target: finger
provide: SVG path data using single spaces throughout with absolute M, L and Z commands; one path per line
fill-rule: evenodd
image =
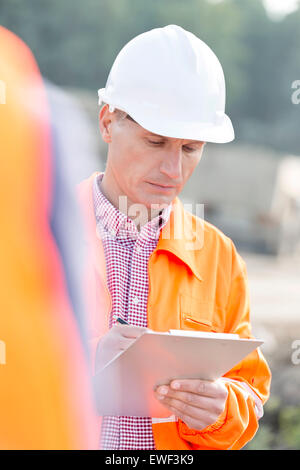
M 187 425 L 189 428 L 195 430 L 200 431 L 206 428 L 211 423 L 206 421 L 205 420 L 201 421 L 198 419 L 190 418 L 192 417 L 183 414 L 179 411 L 172 407 L 170 407 L 169 410 L 171 412 Z
M 196 429 L 200 429 L 204 428 L 210 424 L 215 421 L 215 420 L 211 413 L 203 409 L 196 408 L 173 398 L 166 398 L 161 403 L 170 410 L 174 414 L 183 421 L 190 427 Z
M 219 381 L 209 381 L 197 379 L 182 379 L 180 380 L 173 380 L 170 385 L 171 389 L 181 391 L 189 392 L 197 394 L 204 396 L 215 398 L 222 398 L 227 395 L 227 391 L 226 387 L 224 383 Z
M 174 391 L 169 386 L 167 393 L 160 393 L 160 389 L 167 389 L 167 387 L 159 387 L 156 392 L 157 394 L 157 398 L 162 401 L 166 398 L 173 398 L 191 406 L 199 408 L 205 410 L 209 410 L 214 413 L 219 413 L 219 409 L 218 402 L 215 398 L 203 396 L 201 395 L 189 392 Z

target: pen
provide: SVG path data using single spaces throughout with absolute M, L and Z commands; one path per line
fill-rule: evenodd
M 117 323 L 118 322 L 121 324 L 128 325 L 130 324 L 121 318 L 119 316 L 117 319 Z

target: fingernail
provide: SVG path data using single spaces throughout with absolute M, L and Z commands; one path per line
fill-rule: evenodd
M 172 388 L 175 389 L 179 389 L 180 387 L 180 383 L 176 382 L 175 382 L 171 384 Z
M 158 389 L 158 393 L 163 394 L 161 395 L 166 395 L 168 392 L 168 388 L 164 386 L 163 387 L 159 387 Z

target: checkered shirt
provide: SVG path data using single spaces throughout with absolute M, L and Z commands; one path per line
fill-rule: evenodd
M 115 324 L 118 317 L 122 318 L 130 324 L 147 328 L 148 271 L 148 261 L 151 254 L 156 247 L 161 229 L 167 222 L 172 208 L 172 203 L 161 211 L 159 215 L 148 222 L 138 230 L 134 222 L 110 203 L 101 191 L 101 183 L 104 173 L 100 173 L 95 177 L 93 187 L 94 209 L 96 217 L 98 235 L 101 237 L 105 254 L 108 286 L 112 299 L 112 310 L 109 323 L 110 328 Z M 151 417 L 119 416 L 103 416 L 100 449 L 127 450 L 136 450 L 140 449 L 155 450 L 155 445 L 152 430 L 152 422 Z

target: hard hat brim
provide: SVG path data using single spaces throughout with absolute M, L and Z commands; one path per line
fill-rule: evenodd
M 114 107 L 110 109 L 118 109 L 127 113 L 139 125 L 150 132 L 166 137 L 215 143 L 228 143 L 234 140 L 235 136 L 231 120 L 225 113 L 220 113 L 214 124 L 199 122 L 175 121 L 170 118 L 165 118 L 150 106 L 146 109 L 142 109 L 136 110 L 125 104 L 120 104 L 114 103 L 106 95 L 104 87 L 98 91 L 99 99 L 99 104 L 105 103 Z
M 192 122 L 180 121 L 172 122 L 169 120 L 164 121 L 160 116 L 158 125 L 158 115 L 152 116 L 148 114 L 146 118 L 139 116 L 133 112 L 130 115 L 137 123 L 150 132 L 166 137 L 190 140 L 196 140 L 204 142 L 219 143 L 228 143 L 234 140 L 235 136 L 233 127 L 230 119 L 225 113 L 223 116 L 222 122 L 214 125 L 210 124 L 204 124 L 200 122 Z

